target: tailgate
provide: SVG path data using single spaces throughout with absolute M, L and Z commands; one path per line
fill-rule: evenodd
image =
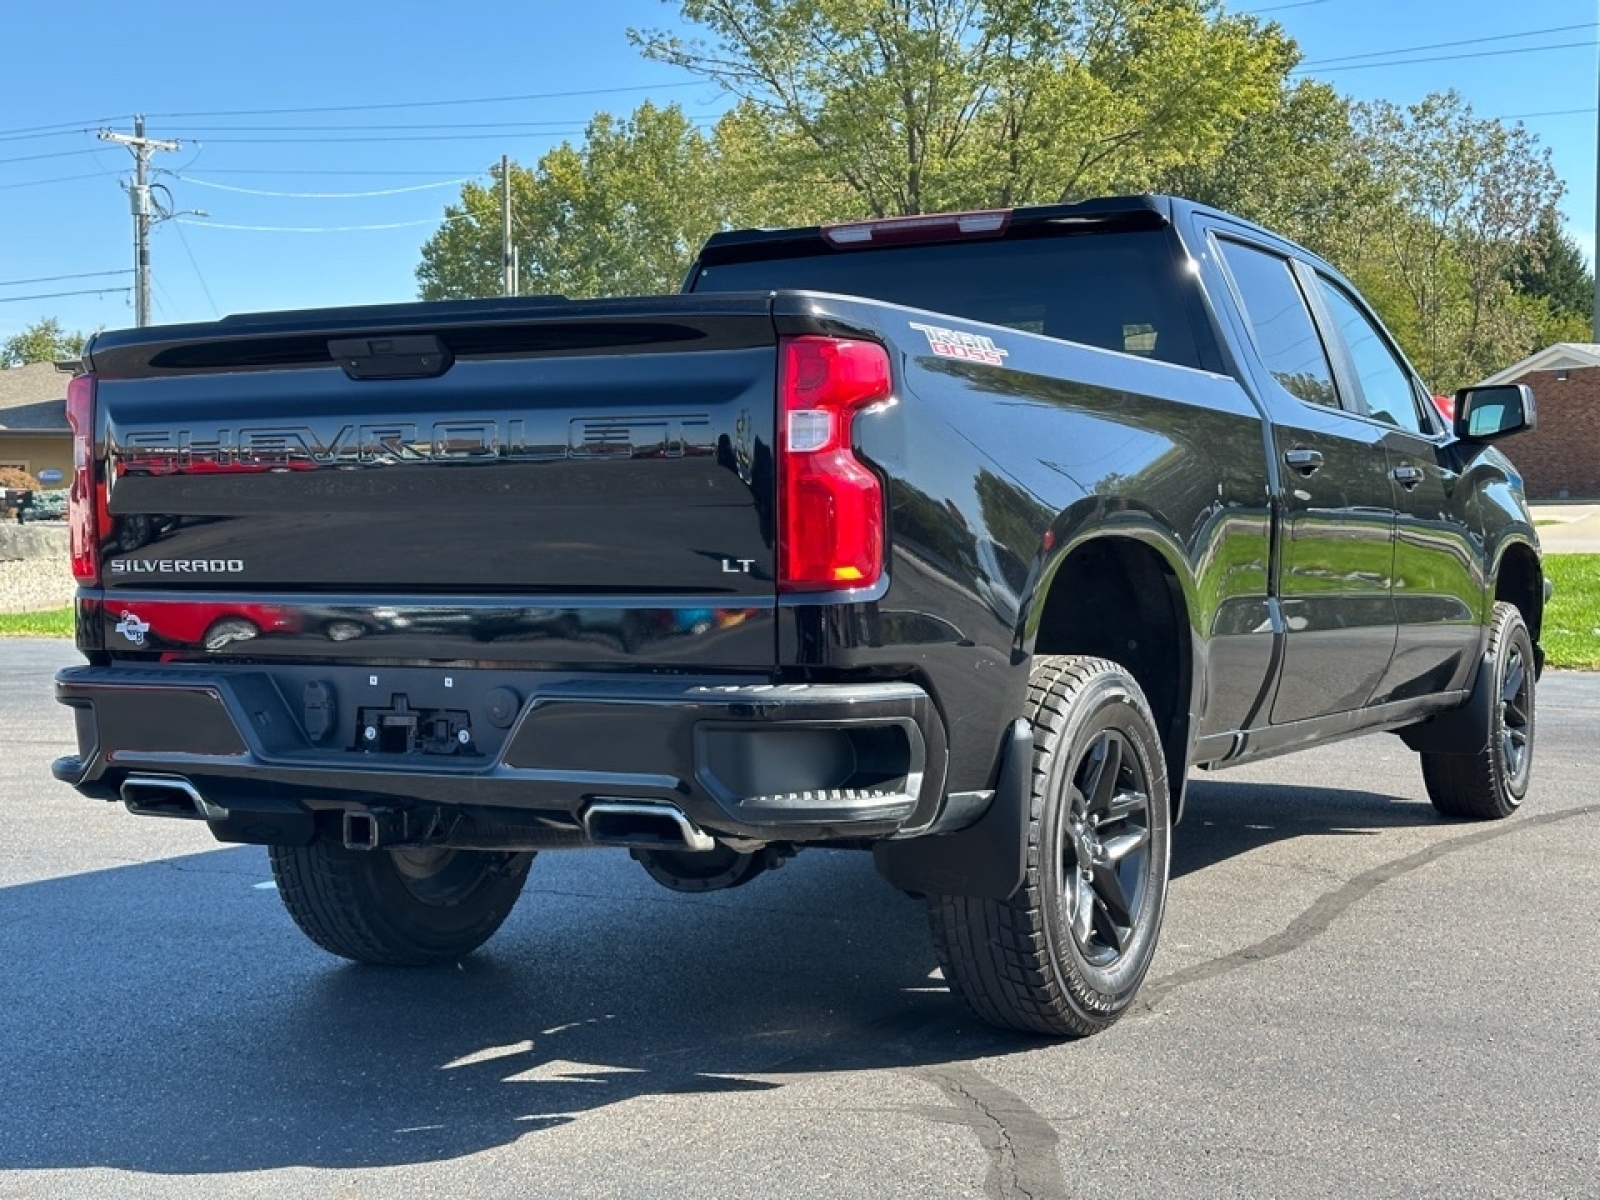
M 770 609 L 774 603 L 772 458 L 776 355 L 767 296 L 720 296 L 589 303 L 484 302 L 303 314 L 104 336 L 91 348 L 105 485 L 103 579 L 109 612 L 138 597 L 231 594 L 379 610 L 414 601 L 465 613 L 515 602 L 566 614 L 569 633 L 644 609 Z M 327 345 L 418 345 L 440 347 L 443 373 L 400 379 L 334 358 Z

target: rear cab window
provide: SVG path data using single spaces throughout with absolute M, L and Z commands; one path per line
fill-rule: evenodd
M 826 248 L 819 239 L 817 253 L 703 265 L 690 287 L 695 293 L 801 290 L 851 295 L 940 313 L 1195 368 L 1210 367 L 1203 359 L 1190 297 L 1196 282 L 1183 268 L 1169 230 L 1148 230 L 1014 235 L 1003 238 L 840 250 Z

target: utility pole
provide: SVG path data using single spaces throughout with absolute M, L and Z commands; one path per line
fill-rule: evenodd
M 135 158 L 135 181 L 128 191 L 134 220 L 134 242 L 136 287 L 135 324 L 141 327 L 150 324 L 151 294 L 149 240 L 152 212 L 148 167 L 151 154 L 157 150 L 176 152 L 181 146 L 175 141 L 146 138 L 143 114 L 134 117 L 134 134 L 130 135 L 103 129 L 98 136 L 102 140 L 128 146 Z
M 508 155 L 502 155 L 500 162 L 500 178 L 502 209 L 502 240 L 503 296 L 514 296 L 518 295 L 517 278 L 517 266 L 513 247 L 510 165 Z

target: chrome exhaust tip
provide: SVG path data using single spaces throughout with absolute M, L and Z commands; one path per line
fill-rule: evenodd
M 207 800 L 191 782 L 180 777 L 141 775 L 129 775 L 120 787 L 120 796 L 126 808 L 135 815 L 152 816 L 180 819 L 225 820 L 230 816 L 227 809 Z
M 597 845 L 696 852 L 709 852 L 718 844 L 676 807 L 668 804 L 601 798 L 593 801 L 583 811 L 580 819 L 587 837 Z

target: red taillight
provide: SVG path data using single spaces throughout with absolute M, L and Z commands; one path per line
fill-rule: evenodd
M 82 374 L 73 378 L 68 385 L 67 416 L 73 435 L 73 473 L 69 498 L 70 557 L 73 576 L 79 584 L 89 587 L 100 586 L 99 515 L 97 509 L 102 500 L 96 477 L 95 444 L 95 378 L 93 374 Z
M 877 343 L 812 336 L 785 338 L 780 343 L 779 410 L 779 590 L 798 591 L 867 587 L 882 575 L 884 546 L 884 503 L 879 478 L 854 455 L 851 430 L 853 412 L 889 397 L 892 383 L 888 353 Z

